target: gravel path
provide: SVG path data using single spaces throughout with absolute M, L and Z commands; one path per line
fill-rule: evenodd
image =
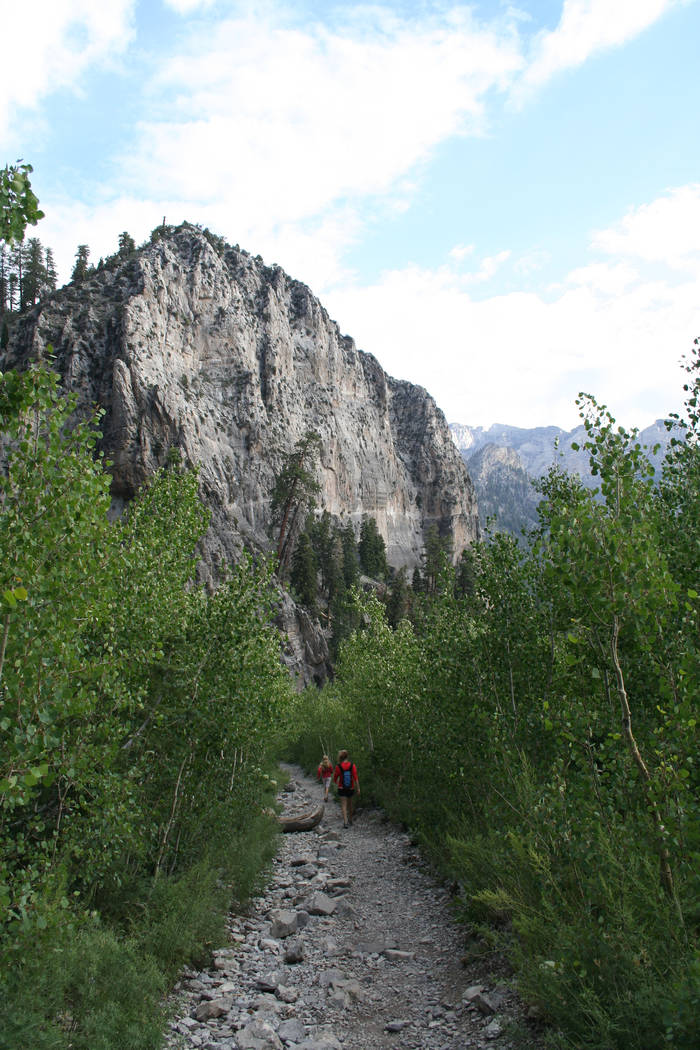
M 215 952 L 212 970 L 185 974 L 177 989 L 177 1019 L 172 1022 L 166 1046 L 229 1050 L 461 1050 L 490 1047 L 502 1050 L 537 1046 L 516 997 L 492 975 L 462 965 L 464 931 L 453 921 L 448 894 L 423 869 L 408 836 L 388 823 L 379 810 L 361 810 L 352 827 L 343 830 L 339 804 L 329 800 L 321 824 L 312 831 L 284 834 L 265 895 L 253 901 L 247 915 L 229 917 L 230 944 Z M 290 783 L 280 795 L 286 815 L 311 809 L 322 801 L 322 789 L 298 768 L 289 766 Z

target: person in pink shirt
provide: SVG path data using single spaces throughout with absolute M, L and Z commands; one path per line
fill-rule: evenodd
M 324 791 L 324 802 L 328 801 L 329 790 L 333 774 L 333 766 L 329 757 L 324 754 L 321 762 L 318 768 L 317 775 L 317 779 L 323 783 Z
M 338 759 L 333 776 L 340 797 L 343 820 L 343 825 L 346 829 L 353 821 L 354 798 L 355 794 L 360 794 L 360 786 L 356 766 L 349 759 L 347 750 L 343 749 L 338 753 Z

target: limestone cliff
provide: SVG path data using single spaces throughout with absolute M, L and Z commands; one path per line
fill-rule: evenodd
M 419 562 L 425 531 L 432 523 L 453 534 L 456 555 L 478 535 L 478 512 L 472 484 L 440 410 L 424 389 L 387 377 L 374 357 L 358 350 L 351 338 L 344 336 L 308 288 L 276 268 L 187 224 L 162 236 L 127 259 L 115 257 L 78 284 L 67 285 L 16 323 L 1 367 L 21 366 L 51 345 L 66 388 L 76 391 L 85 410 L 96 402 L 105 409 L 103 448 L 113 463 L 113 494 L 117 510 L 176 447 L 188 462 L 200 465 L 203 497 L 212 509 L 212 524 L 202 550 L 205 576 L 216 577 L 218 562 L 235 559 L 243 548 L 270 548 L 270 493 L 284 456 L 310 427 L 321 434 L 320 506 L 358 527 L 363 515 L 374 515 L 386 543 L 389 564 L 411 567 Z

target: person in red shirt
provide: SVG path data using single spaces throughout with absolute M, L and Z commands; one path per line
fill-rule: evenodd
M 324 754 L 321 762 L 318 768 L 317 775 L 317 779 L 323 783 L 324 791 L 324 802 L 328 801 L 329 790 L 334 771 L 332 763 L 329 757 Z
M 340 799 L 343 818 L 343 825 L 346 829 L 353 820 L 354 796 L 360 794 L 360 786 L 356 766 L 349 759 L 347 750 L 343 749 L 339 752 L 336 766 L 334 772 L 334 781 L 337 786 Z

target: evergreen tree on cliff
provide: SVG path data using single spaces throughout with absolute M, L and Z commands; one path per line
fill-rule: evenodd
M 273 520 L 279 524 L 277 551 L 280 575 L 284 575 L 288 567 L 301 523 L 304 521 L 306 512 L 313 506 L 315 496 L 321 489 L 316 477 L 315 465 L 320 446 L 320 437 L 316 431 L 308 430 L 296 444 L 292 452 L 284 458 L 283 465 L 276 479 L 272 495 Z

